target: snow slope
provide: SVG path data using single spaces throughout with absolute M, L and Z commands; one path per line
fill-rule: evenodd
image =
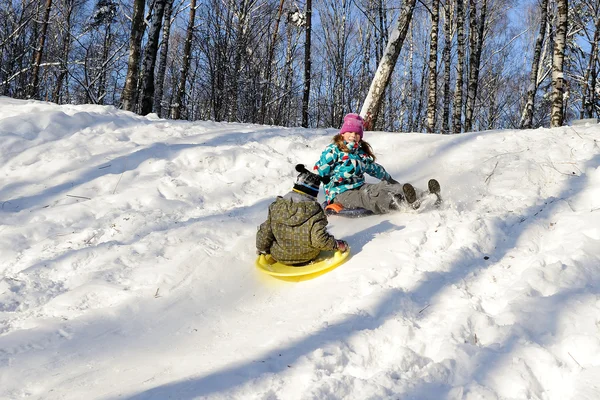
M 239 124 L 173 121 L 137 115 L 102 106 L 67 106 L 0 98 L 0 399 L 595 399 L 600 397 L 600 125 L 519 131 L 490 131 L 450 136 L 400 133 L 367 132 L 365 136 L 393 178 L 424 188 L 430 176 L 441 181 L 445 202 L 439 210 L 426 202 L 420 210 L 354 220 L 330 217 L 330 232 L 350 243 L 353 257 L 342 266 L 314 280 L 292 284 L 262 275 L 253 267 L 255 233 L 274 197 L 289 191 L 295 179 L 295 163 L 313 164 L 336 131 Z

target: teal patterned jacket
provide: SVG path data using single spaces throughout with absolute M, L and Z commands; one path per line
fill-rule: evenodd
M 388 180 L 390 176 L 385 169 L 353 142 L 349 143 L 345 142 L 350 151 L 349 153 L 344 152 L 337 147 L 334 143 L 328 145 L 321 155 L 314 168 L 314 172 L 322 176 L 330 176 L 330 182 L 324 186 L 326 199 L 328 203 L 332 202 L 335 196 L 348 190 L 359 188 L 365 183 L 365 173 L 376 178 L 383 180 Z

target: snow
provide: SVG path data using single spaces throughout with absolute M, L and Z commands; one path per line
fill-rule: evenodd
M 0 399 L 523 399 L 600 399 L 600 124 L 550 129 L 489 131 L 457 135 L 366 132 L 381 162 L 396 180 L 425 188 L 430 177 L 440 180 L 445 202 L 439 210 L 426 200 L 420 209 L 358 219 L 329 218 L 330 232 L 351 244 L 352 256 L 343 266 L 315 279 L 293 284 L 260 274 L 254 266 L 256 228 L 265 218 L 269 203 L 292 188 L 295 163 L 313 164 L 337 130 L 167 120 L 139 116 L 110 107 L 85 105 L 67 106 L 0 98 Z

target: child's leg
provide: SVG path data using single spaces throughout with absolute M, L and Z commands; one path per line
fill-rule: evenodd
M 394 197 L 402 196 L 402 185 L 395 184 L 391 184 L 382 181 L 376 184 L 365 184 L 357 189 L 349 190 L 336 196 L 335 202 L 342 204 L 346 208 L 363 208 L 371 211 L 377 214 L 389 213 L 398 209 L 397 201 Z

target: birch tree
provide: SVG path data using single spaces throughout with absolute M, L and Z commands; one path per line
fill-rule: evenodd
M 187 29 L 187 33 L 184 48 L 182 64 L 180 72 L 178 87 L 175 90 L 175 94 L 171 108 L 171 119 L 179 119 L 181 116 L 182 102 L 187 80 L 190 63 L 191 52 L 191 48 L 194 31 L 196 11 L 196 0 L 190 0 L 190 11 Z
M 526 101 L 521 118 L 520 125 L 520 129 L 529 129 L 532 127 L 535 98 L 539 83 L 538 80 L 538 72 L 540 67 L 540 63 L 543 43 L 545 38 L 548 19 L 548 0 L 542 0 L 540 6 L 540 25 L 535 44 L 533 60 L 532 59 L 530 77 Z
M 442 133 L 446 134 L 450 133 L 450 128 L 449 124 L 450 118 L 450 89 L 451 67 L 451 55 L 452 39 L 451 24 L 452 20 L 451 5 L 451 0 L 445 0 L 444 9 L 444 22 L 443 26 L 444 34 L 444 47 L 442 51 L 442 60 L 444 64 L 443 83 L 443 99 L 442 104 L 443 110 L 442 115 Z
M 439 13 L 439 0 L 432 0 L 431 13 L 431 17 L 432 23 L 430 39 L 429 66 L 429 82 L 427 110 L 427 133 L 433 133 L 435 129 L 437 104 L 437 65 L 438 43 Z
M 154 98 L 154 105 L 153 109 L 160 118 L 162 115 L 164 86 L 164 82 L 167 65 L 167 58 L 169 51 L 169 44 L 171 29 L 171 18 L 173 7 L 173 0 L 167 0 L 165 6 L 163 19 L 162 38 L 159 56 L 156 79 L 156 88 Z
M 465 112 L 465 132 L 471 131 L 472 127 L 473 114 L 477 95 L 479 81 L 480 63 L 484 39 L 486 19 L 487 0 L 483 0 L 479 17 L 477 18 L 476 0 L 470 0 L 470 52 L 469 73 L 466 109 Z
M 306 0 L 306 17 L 305 34 L 304 57 L 304 77 L 303 88 L 302 111 L 302 127 L 307 128 L 309 123 L 309 105 L 311 81 L 311 46 L 312 24 L 312 0 Z
M 364 102 L 360 113 L 363 118 L 368 116 L 373 127 L 376 125 L 381 105 L 384 98 L 384 94 L 397 61 L 412 18 L 416 0 L 408 0 L 404 3 L 398 18 L 396 26 L 391 33 L 384 53 L 380 61 L 366 98 Z
M 453 133 L 457 134 L 461 133 L 462 127 L 463 86 L 465 55 L 464 24 L 465 16 L 463 0 L 456 0 L 457 35 L 457 41 L 458 53 L 457 58 L 456 81 L 454 100 L 453 119 Z
M 589 14 L 592 19 L 592 26 L 594 30 L 593 34 L 589 33 L 584 25 L 585 35 L 590 45 L 590 51 L 583 79 L 582 98 L 582 104 L 580 112 L 580 118 L 593 118 L 594 114 L 594 108 L 596 95 L 597 77 L 597 65 L 600 61 L 598 58 L 598 46 L 600 39 L 600 3 L 591 1 L 584 4 L 588 9 Z
M 557 0 L 558 9 L 557 18 L 557 24 L 556 33 L 554 39 L 554 46 L 552 68 L 552 98 L 551 121 L 551 127 L 559 127 L 563 125 L 564 121 L 564 111 L 563 107 L 564 103 L 565 81 L 564 76 L 564 58 L 566 43 L 566 38 L 568 23 L 568 0 Z
M 130 111 L 134 111 L 137 99 L 137 87 L 139 71 L 139 63 L 141 48 L 141 43 L 144 32 L 144 24 L 143 20 L 144 16 L 145 4 L 145 0 L 134 0 L 133 9 L 131 31 L 129 46 L 129 52 L 128 69 L 122 96 L 122 101 L 123 109 Z

